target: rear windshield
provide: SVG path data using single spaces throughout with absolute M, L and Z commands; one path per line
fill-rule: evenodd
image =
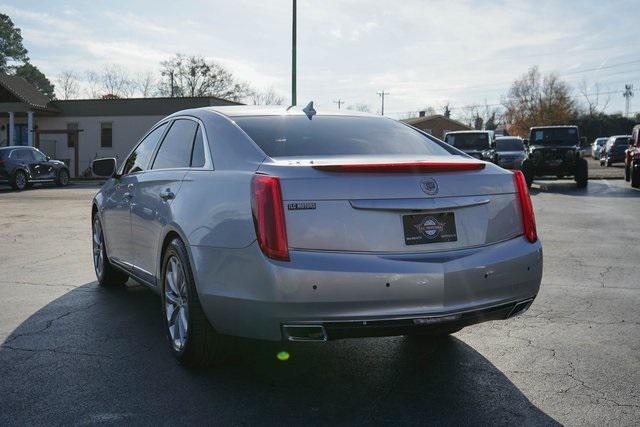
M 485 150 L 490 148 L 489 137 L 487 133 L 460 133 L 458 134 L 447 134 L 445 141 L 451 145 L 461 150 Z
M 446 156 L 452 154 L 446 148 L 412 128 L 393 120 L 373 117 L 333 116 L 314 116 L 311 120 L 305 116 L 249 116 L 233 118 L 237 125 L 246 132 L 269 157 L 312 156 L 379 155 L 425 155 Z
M 534 145 L 578 145 L 579 137 L 577 128 L 571 127 L 566 128 L 553 128 L 531 129 L 530 143 Z
M 496 151 L 524 151 L 524 145 L 522 140 L 515 138 L 511 138 L 509 139 L 496 139 L 495 141 Z

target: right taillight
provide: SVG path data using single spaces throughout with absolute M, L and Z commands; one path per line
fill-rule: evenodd
M 514 181 L 522 216 L 523 228 L 525 238 L 532 243 L 536 242 L 538 240 L 534 212 L 525 177 L 521 171 L 514 171 Z
M 266 175 L 254 175 L 251 186 L 251 196 L 253 219 L 258 242 L 263 253 L 270 258 L 283 261 L 289 261 L 289 256 L 282 196 L 279 177 Z

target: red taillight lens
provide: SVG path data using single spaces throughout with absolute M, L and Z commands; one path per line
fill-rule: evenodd
M 514 171 L 514 182 L 519 201 L 522 216 L 524 236 L 532 243 L 536 242 L 538 238 L 537 235 L 536 225 L 534 212 L 525 177 L 521 171 Z
M 366 163 L 358 164 L 350 163 L 340 164 L 314 165 L 313 168 L 320 170 L 335 172 L 352 172 L 375 173 L 414 173 L 437 172 L 448 172 L 477 170 L 485 168 L 485 163 L 476 161 L 424 161 L 422 162 L 375 163 Z
M 252 208 L 254 224 L 259 245 L 262 251 L 267 257 L 278 260 L 289 261 L 289 256 L 281 188 L 279 178 L 277 177 L 265 175 L 254 175 L 251 186 L 252 196 Z

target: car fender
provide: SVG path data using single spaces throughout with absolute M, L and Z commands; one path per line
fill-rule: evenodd
M 193 268 L 194 264 L 193 257 L 190 244 L 186 234 L 182 228 L 175 222 L 170 222 L 164 226 L 161 234 L 162 238 L 158 240 L 158 245 L 156 249 L 157 256 L 156 269 L 155 274 L 157 278 L 157 282 L 158 286 L 154 287 L 159 294 L 161 290 L 160 286 L 162 270 L 163 252 L 165 241 L 170 234 L 177 234 L 184 244 L 188 254 L 190 266 Z M 196 280 L 197 275 L 194 274 L 194 280 Z M 198 283 L 196 283 L 196 288 L 198 288 Z

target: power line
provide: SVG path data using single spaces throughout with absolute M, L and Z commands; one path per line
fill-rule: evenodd
M 640 60 L 633 60 L 635 61 L 630 61 L 622 63 L 614 64 L 612 64 L 608 66 L 596 67 L 598 68 L 585 69 L 571 72 L 560 74 L 558 75 L 560 76 L 564 76 L 576 74 L 593 71 L 598 71 L 604 69 L 608 69 L 631 64 L 640 63 Z

